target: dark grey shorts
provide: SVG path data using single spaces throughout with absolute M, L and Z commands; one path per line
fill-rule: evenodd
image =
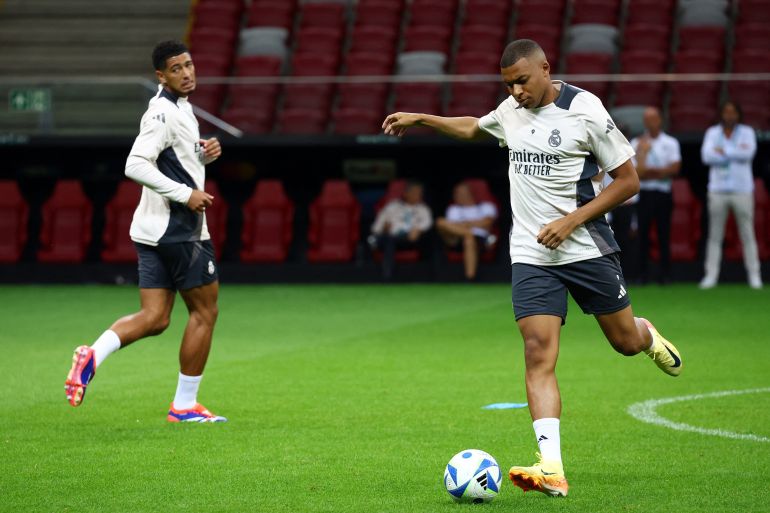
M 630 305 L 630 300 L 617 253 L 563 265 L 545 266 L 517 263 L 512 264 L 512 302 L 516 320 L 529 316 L 542 314 L 560 316 L 563 324 L 567 314 L 567 294 L 568 290 L 585 314 L 605 314 L 617 312 Z
M 176 290 L 185 290 L 209 284 L 218 279 L 218 274 L 213 245 L 210 240 L 202 241 L 161 244 L 155 247 L 134 242 L 138 255 L 138 264 L 139 288 L 160 288 Z

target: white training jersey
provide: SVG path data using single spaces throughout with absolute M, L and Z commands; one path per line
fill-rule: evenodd
M 456 223 L 480 221 L 486 218 L 497 219 L 497 209 L 494 203 L 488 202 L 483 202 L 478 204 L 470 205 L 451 204 L 447 209 L 446 216 L 447 221 Z M 472 231 L 476 236 L 485 237 L 489 235 L 489 231 L 479 227 L 472 227 Z
M 602 180 L 605 173 L 613 170 L 630 159 L 634 153 L 626 138 L 618 129 L 599 99 L 591 93 L 562 82 L 556 81 L 560 91 L 555 101 L 538 109 L 523 109 L 512 97 L 508 97 L 493 111 L 479 119 L 479 127 L 497 138 L 501 147 L 509 147 L 509 172 L 512 218 L 510 241 L 510 255 L 512 263 L 525 263 L 539 265 L 560 265 L 610 254 L 620 250 L 604 215 L 580 226 L 556 249 L 549 249 L 537 242 L 537 236 L 543 226 L 566 215 L 595 198 L 603 188 Z
M 747 125 L 738 124 L 734 128 L 729 138 L 724 135 L 724 128 L 720 125 L 711 126 L 706 132 L 701 149 L 701 154 L 704 164 L 710 166 L 708 186 L 708 191 L 714 193 L 732 193 L 751 194 L 754 189 L 754 184 L 752 164 L 757 149 L 756 135 L 754 129 Z
M 647 154 L 646 163 L 646 167 L 651 168 L 664 168 L 677 162 L 681 162 L 681 154 L 680 145 L 677 139 L 661 131 L 656 138 L 651 137 L 648 133 L 644 134 L 650 139 L 650 149 Z M 660 179 L 644 179 L 640 181 L 640 190 L 657 191 L 667 193 L 671 193 L 672 183 L 672 178 L 664 178 Z M 641 140 L 641 137 L 635 137 L 630 143 L 635 152 Z M 637 165 L 636 158 L 632 159 L 634 165 Z
M 160 243 L 175 243 L 210 239 L 206 223 L 205 214 L 192 211 L 186 205 L 194 189 L 204 190 L 205 172 L 204 154 L 200 142 L 198 123 L 186 97 L 178 97 L 161 87 L 157 95 L 150 100 L 148 108 L 141 120 L 140 131 L 131 149 L 125 168 L 126 176 L 144 186 L 140 201 L 135 211 L 130 229 L 130 236 L 133 241 L 154 246 Z

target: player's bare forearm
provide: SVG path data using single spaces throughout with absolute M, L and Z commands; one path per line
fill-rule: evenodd
M 596 198 L 563 217 L 548 224 L 543 227 L 537 237 L 538 242 L 549 248 L 554 249 L 570 236 L 573 231 L 579 226 L 606 213 L 627 200 L 639 191 L 639 179 L 630 159 L 610 173 L 614 179 Z
M 388 115 L 382 125 L 385 134 L 400 136 L 404 135 L 409 127 L 416 126 L 427 126 L 445 135 L 455 138 L 465 140 L 473 140 L 483 138 L 486 133 L 478 126 L 478 118 L 472 117 L 444 117 L 421 113 L 408 113 L 399 112 Z

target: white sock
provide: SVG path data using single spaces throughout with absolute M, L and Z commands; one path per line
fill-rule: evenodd
M 94 351 L 95 364 L 97 369 L 103 361 L 112 353 L 120 349 L 121 343 L 117 334 L 111 330 L 107 330 L 101 335 L 91 347 Z
M 560 435 L 559 431 L 560 421 L 558 418 L 541 418 L 533 422 L 533 426 L 540 451 L 543 460 L 548 461 L 556 461 L 561 463 L 560 440 Z
M 178 384 L 173 404 L 174 409 L 181 410 L 193 408 L 197 402 L 197 393 L 202 377 L 203 376 L 186 376 L 180 372 L 179 375 Z

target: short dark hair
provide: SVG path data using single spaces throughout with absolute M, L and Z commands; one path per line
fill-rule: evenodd
M 719 116 L 721 121 L 723 111 L 728 105 L 732 105 L 738 113 L 738 119 L 740 123 L 743 119 L 743 111 L 741 105 L 732 99 L 728 99 L 721 103 L 719 111 Z
M 513 65 L 521 59 L 529 57 L 537 53 L 543 53 L 542 49 L 538 43 L 529 39 L 519 39 L 508 44 L 504 50 L 500 63 L 500 68 L 506 68 Z
M 166 40 L 158 43 L 153 50 L 152 55 L 152 62 L 155 70 L 163 71 L 166 67 L 166 62 L 168 58 L 180 55 L 184 53 L 189 53 L 189 51 L 185 44 L 175 40 Z
M 415 187 L 418 187 L 424 189 L 424 185 L 419 181 L 414 179 L 408 179 L 405 184 L 404 192 L 405 191 L 409 190 Z

